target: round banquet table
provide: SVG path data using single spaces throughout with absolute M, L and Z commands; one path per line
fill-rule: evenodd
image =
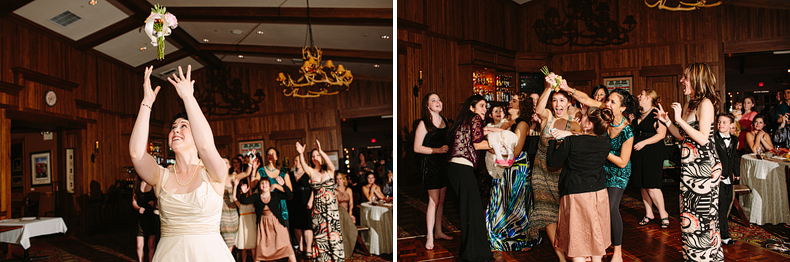
M 368 245 L 370 253 L 375 255 L 392 253 L 393 251 L 392 235 L 393 227 L 393 208 L 391 204 L 383 205 L 374 205 L 369 202 L 363 202 L 360 206 L 361 225 L 369 227 L 369 231 L 367 233 L 363 232 L 363 238 L 366 245 Z
M 785 169 L 790 163 L 780 158 L 775 157 L 763 160 L 757 159 L 755 153 L 742 155 L 740 165 L 741 179 L 740 184 L 748 186 L 751 190 L 751 194 L 740 194 L 739 196 L 745 213 L 749 219 L 749 222 L 760 225 L 769 224 L 778 224 L 783 223 L 790 224 L 790 208 L 788 204 L 788 196 Z

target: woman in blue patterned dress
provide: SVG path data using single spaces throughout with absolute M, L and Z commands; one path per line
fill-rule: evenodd
M 687 104 L 672 103 L 674 126 L 667 112 L 659 105 L 659 120 L 668 127 L 671 134 L 678 139 L 683 141 L 681 148 L 681 182 L 680 186 L 681 198 L 681 232 L 683 257 L 685 261 L 723 261 L 724 255 L 721 246 L 718 215 L 719 189 L 719 184 L 721 173 L 721 163 L 715 150 L 714 135 L 714 118 L 719 101 L 718 93 L 716 89 L 716 79 L 710 67 L 703 63 L 693 63 L 686 68 L 680 82 L 683 86 L 683 91 L 686 96 L 691 97 Z
M 513 97 L 509 104 L 511 121 L 510 131 L 514 132 L 518 138 L 518 142 L 513 152 L 519 152 L 513 165 L 505 170 L 502 179 L 493 179 L 489 205 L 486 211 L 486 218 L 490 244 L 493 250 L 504 251 L 516 251 L 531 247 L 538 242 L 539 237 L 529 238 L 526 232 L 530 224 L 528 218 L 532 209 L 531 184 L 529 172 L 530 167 L 527 158 L 526 148 L 524 147 L 526 138 L 529 134 L 530 127 L 528 119 L 532 116 L 533 112 L 532 100 L 524 93 L 519 93 Z
M 609 129 L 609 135 L 611 139 L 611 151 L 607 158 L 609 161 L 603 166 L 607 173 L 606 184 L 609 197 L 611 231 L 612 243 L 614 250 L 612 261 L 622 261 L 622 240 L 623 224 L 619 209 L 620 201 L 631 174 L 631 165 L 630 161 L 633 145 L 633 131 L 629 121 L 631 117 L 638 119 L 641 115 L 637 101 L 626 89 L 616 89 L 611 92 L 605 102 L 596 101 L 585 94 L 569 87 L 563 81 L 562 89 L 572 94 L 580 102 L 590 107 L 607 108 L 612 109 L 614 116 L 614 120 Z

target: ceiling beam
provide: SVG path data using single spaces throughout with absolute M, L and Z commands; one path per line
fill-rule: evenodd
M 2 16 L 11 13 L 20 8 L 28 4 L 34 0 L 3 0 L 5 1 L 0 1 L 0 16 Z
M 200 49 L 204 51 L 209 51 L 217 53 L 224 53 L 237 55 L 242 54 L 261 56 L 267 56 L 287 58 L 302 58 L 302 47 L 269 46 L 218 44 L 201 44 Z M 375 63 L 384 64 L 393 64 L 392 52 L 383 51 L 348 50 L 336 49 L 321 49 L 324 60 L 329 59 L 351 62 Z
M 169 7 L 168 10 L 177 15 L 179 21 L 216 22 L 240 22 L 263 23 L 296 24 L 307 24 L 308 20 L 306 8 L 248 7 Z M 393 23 L 391 8 L 310 8 L 310 23 L 315 24 L 339 25 L 382 26 L 391 27 Z
M 206 66 L 217 68 L 222 67 L 222 61 L 210 52 L 202 51 L 198 48 L 199 44 L 194 38 L 183 30 L 177 28 L 171 34 L 169 38 L 179 45 L 181 49 L 186 51 Z M 141 14 L 147 17 L 150 13 L 150 9 L 154 6 L 145 0 L 118 0 L 119 3 L 130 10 L 135 13 L 135 16 Z
M 164 60 L 159 60 L 155 59 L 142 64 L 134 69 L 135 73 L 140 73 L 144 72 L 146 67 L 152 65 L 156 68 L 175 62 L 189 56 L 189 52 L 182 49 L 176 51 L 166 55 Z
M 78 49 L 83 50 L 90 49 L 103 43 L 137 28 L 141 27 L 141 20 L 140 16 L 135 15 L 122 20 L 104 28 L 92 34 L 82 38 L 76 42 Z

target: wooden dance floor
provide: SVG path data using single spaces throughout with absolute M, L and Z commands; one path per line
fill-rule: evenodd
M 458 211 L 454 193 L 448 187 L 444 218 L 452 224 L 443 231 L 456 239 L 452 240 L 435 240 L 435 248 L 431 251 L 425 249 L 425 215 L 421 208 L 427 200 L 427 193 L 418 185 L 400 185 L 398 193 L 400 197 L 398 205 L 398 261 L 455 261 L 458 256 L 460 241 L 460 235 L 455 226 L 459 224 Z M 678 218 L 678 196 L 673 192 L 666 192 L 665 195 L 671 219 L 671 225 L 669 229 L 661 229 L 657 221 L 652 221 L 648 226 L 639 226 L 638 222 L 644 214 L 643 209 L 628 208 L 621 205 L 621 212 L 624 222 L 623 245 L 623 261 L 682 261 L 680 229 Z M 724 246 L 725 261 L 790 261 L 790 256 L 767 250 L 759 246 L 742 241 L 737 241 L 734 245 Z M 493 252 L 497 261 L 558 261 L 543 230 L 543 243 L 528 251 L 516 252 Z M 611 259 L 612 249 L 608 248 L 606 262 Z

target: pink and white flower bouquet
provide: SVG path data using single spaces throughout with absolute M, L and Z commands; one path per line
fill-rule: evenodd
M 151 40 L 151 44 L 157 47 L 157 59 L 160 60 L 164 59 L 164 49 L 165 45 L 164 38 L 170 35 L 173 29 L 177 28 L 178 24 L 176 16 L 166 11 L 166 7 L 157 4 L 151 9 L 151 13 L 144 23 L 145 23 L 144 30 L 146 34 Z

